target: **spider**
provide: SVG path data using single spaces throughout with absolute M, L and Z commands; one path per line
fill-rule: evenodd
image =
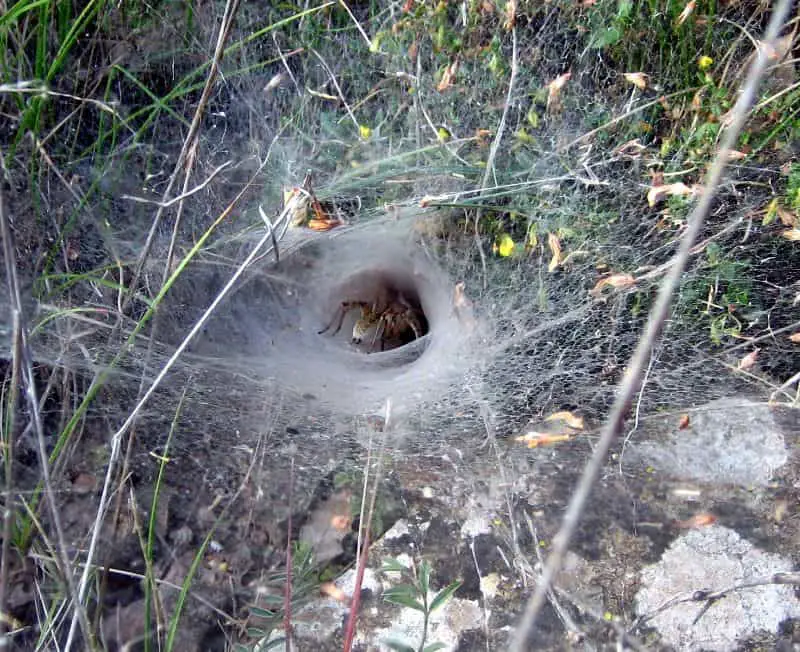
M 353 327 L 352 336 L 352 343 L 361 344 L 369 331 L 374 327 L 375 331 L 368 350 L 372 352 L 379 337 L 381 344 L 381 351 L 385 351 L 385 345 L 387 340 L 401 337 L 409 332 L 413 332 L 414 338 L 420 338 L 423 334 L 423 327 L 419 318 L 419 313 L 402 295 L 398 295 L 396 299 L 392 301 L 383 309 L 379 309 L 377 302 L 372 304 L 362 301 L 345 301 L 341 303 L 339 308 L 330 323 L 317 334 L 325 333 L 337 322 L 331 335 L 336 335 L 342 327 L 345 316 L 355 308 L 359 308 L 361 312 Z

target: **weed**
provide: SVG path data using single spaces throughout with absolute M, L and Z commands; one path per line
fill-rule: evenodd
M 439 642 L 427 643 L 430 615 L 448 602 L 461 585 L 462 581 L 454 581 L 431 596 L 430 578 L 432 569 L 429 563 L 425 559 L 417 566 L 413 564 L 410 568 L 397 560 L 385 559 L 381 568 L 382 573 L 399 573 L 405 583 L 396 585 L 384 591 L 383 598 L 390 603 L 415 610 L 423 614 L 423 630 L 421 639 L 416 647 L 406 642 L 392 639 L 383 642 L 397 652 L 434 652 L 445 646 Z

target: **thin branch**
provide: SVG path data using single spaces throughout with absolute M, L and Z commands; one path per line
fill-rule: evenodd
M 194 114 L 193 119 L 172 173 L 162 197 L 162 203 L 166 203 L 179 176 L 197 139 L 202 119 L 218 74 L 226 43 L 240 0 L 227 0 L 225 11 L 220 28 L 214 54 L 203 91 Z M 166 208 L 160 206 L 155 216 L 138 261 L 130 285 L 136 287 L 149 254 L 164 212 Z M 123 303 L 123 312 L 127 309 L 130 303 L 130 296 Z M 188 176 L 190 171 L 186 170 Z
M 229 160 L 224 163 L 213 170 L 210 176 L 200 184 L 178 196 L 168 201 L 160 201 L 129 195 L 121 195 L 121 199 L 125 199 L 139 203 L 156 205 L 161 208 L 167 208 L 193 195 L 204 188 L 223 170 L 233 163 Z
M 58 568 L 66 585 L 68 593 L 74 604 L 74 609 L 72 630 L 76 629 L 79 623 L 85 639 L 83 643 L 91 649 L 91 633 L 86 614 L 77 598 L 78 594 L 72 573 L 72 569 L 63 532 L 60 514 L 56 503 L 50 474 L 49 461 L 36 385 L 33 360 L 27 337 L 12 234 L 4 206 L 4 194 L 0 188 L 0 233 L 6 270 L 6 279 L 13 318 L 17 328 L 15 334 L 15 349 L 20 355 L 19 365 L 23 376 L 26 396 L 31 417 L 31 423 L 36 437 L 42 480 L 43 494 L 49 509 L 60 555 L 56 559 Z
M 139 413 L 194 338 L 204 327 L 219 305 L 228 294 L 259 253 L 262 248 L 271 237 L 271 233 L 267 233 L 259 241 L 245 260 L 239 267 L 193 327 L 161 370 L 152 383 L 133 409 L 126 420 L 111 439 L 111 451 L 96 518 L 87 555 L 87 565 L 81 579 L 80 592 L 81 601 L 85 599 L 89 578 L 89 571 L 97 548 L 101 526 L 111 498 L 109 494 L 117 462 L 119 458 L 122 438 L 137 418 Z M 287 204 L 277 222 L 287 221 L 297 199 L 296 195 Z
M 354 23 L 361 34 L 364 38 L 369 48 L 372 49 L 373 45 L 371 40 L 361 25 L 355 17 L 344 0 L 340 0 L 340 3 L 346 11 Z
M 346 110 L 355 126 L 358 137 L 361 138 L 360 133 L 360 126 L 349 105 L 342 91 L 334 74 L 323 58 L 315 49 L 311 48 L 311 52 L 317 57 L 329 76 L 337 92 L 340 99 L 344 105 Z
M 277 41 L 277 37 L 275 33 L 276 32 L 272 32 L 272 36 L 276 49 L 284 67 L 285 68 L 297 91 L 298 97 L 302 97 L 303 94 L 301 89 L 296 78 L 291 70 L 285 57 Z M 296 53 L 298 50 L 295 50 Z
M 732 111 L 732 120 L 709 172 L 703 194 L 688 220 L 689 226 L 674 259 L 674 265 L 662 283 L 656 303 L 651 313 L 645 330 L 629 363 L 610 414 L 594 452 L 585 469 L 563 519 L 561 528 L 553 540 L 553 547 L 543 571 L 542 577 L 527 605 L 511 646 L 511 652 L 524 652 L 529 633 L 535 624 L 554 578 L 562 567 L 563 559 L 594 485 L 598 478 L 610 447 L 621 428 L 632 399 L 640 384 L 642 372 L 647 363 L 650 353 L 660 334 L 669 311 L 673 294 L 678 286 L 693 244 L 701 228 L 733 147 L 745 123 L 768 62 L 767 52 L 769 48 L 760 48 L 749 73 L 744 87 Z M 791 5 L 791 0 L 780 0 L 770 21 L 765 39 L 766 43 L 773 45 L 778 37 L 782 25 Z
M 495 177 L 494 182 L 496 187 L 497 181 L 495 173 L 494 162 L 504 134 L 507 117 L 512 100 L 512 96 L 518 71 L 518 41 L 515 25 L 512 29 L 512 52 L 511 71 L 508 89 L 502 115 L 487 159 L 485 172 L 481 184 L 479 197 L 488 186 L 490 174 Z M 485 291 L 488 283 L 486 264 L 486 257 L 480 237 L 479 224 L 483 209 L 479 207 L 475 213 L 474 228 L 474 236 L 481 260 L 483 275 L 483 287 Z

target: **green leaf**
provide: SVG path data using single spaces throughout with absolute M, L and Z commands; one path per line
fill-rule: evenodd
M 412 646 L 402 641 L 395 639 L 385 639 L 381 642 L 391 649 L 397 652 L 415 652 L 415 648 Z
M 426 596 L 429 590 L 430 584 L 430 579 L 431 569 L 430 565 L 427 560 L 423 560 L 420 565 L 419 570 L 419 586 L 420 586 L 422 595 Z
M 423 652 L 435 652 L 439 650 L 444 649 L 447 647 L 445 644 L 439 642 L 435 642 L 423 648 Z
M 276 612 L 258 607 L 252 606 L 250 610 L 251 615 L 263 618 L 271 618 L 275 616 Z
M 436 609 L 444 604 L 448 600 L 449 600 L 462 584 L 462 581 L 456 580 L 444 588 L 439 591 L 430 604 L 429 612 L 432 612 Z
M 386 590 L 383 595 L 384 599 L 388 602 L 399 605 L 408 607 L 424 613 L 426 608 L 416 597 L 418 595 L 416 587 L 405 584 Z
M 380 570 L 383 572 L 398 572 L 402 573 L 409 570 L 407 566 L 406 566 L 396 559 L 391 558 L 383 559 L 383 564 Z

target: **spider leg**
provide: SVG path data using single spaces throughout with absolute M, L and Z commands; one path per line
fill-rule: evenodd
M 411 329 L 414 333 L 415 339 L 419 339 L 422 335 L 421 334 L 421 325 L 413 313 L 409 313 L 407 316 L 407 322 Z
M 373 351 L 377 339 L 380 334 L 381 340 L 381 351 L 385 350 L 384 349 L 384 341 L 383 334 L 385 333 L 386 325 L 386 318 L 384 314 L 378 321 L 375 332 L 372 339 L 369 350 L 371 352 Z
M 352 308 L 358 305 L 361 305 L 361 302 L 352 302 L 346 301 L 341 303 L 336 313 L 327 326 L 318 332 L 318 334 L 322 334 L 331 328 L 335 321 L 336 322 L 338 316 L 338 322 L 336 328 L 330 335 L 334 336 L 341 330 L 345 316 Z

